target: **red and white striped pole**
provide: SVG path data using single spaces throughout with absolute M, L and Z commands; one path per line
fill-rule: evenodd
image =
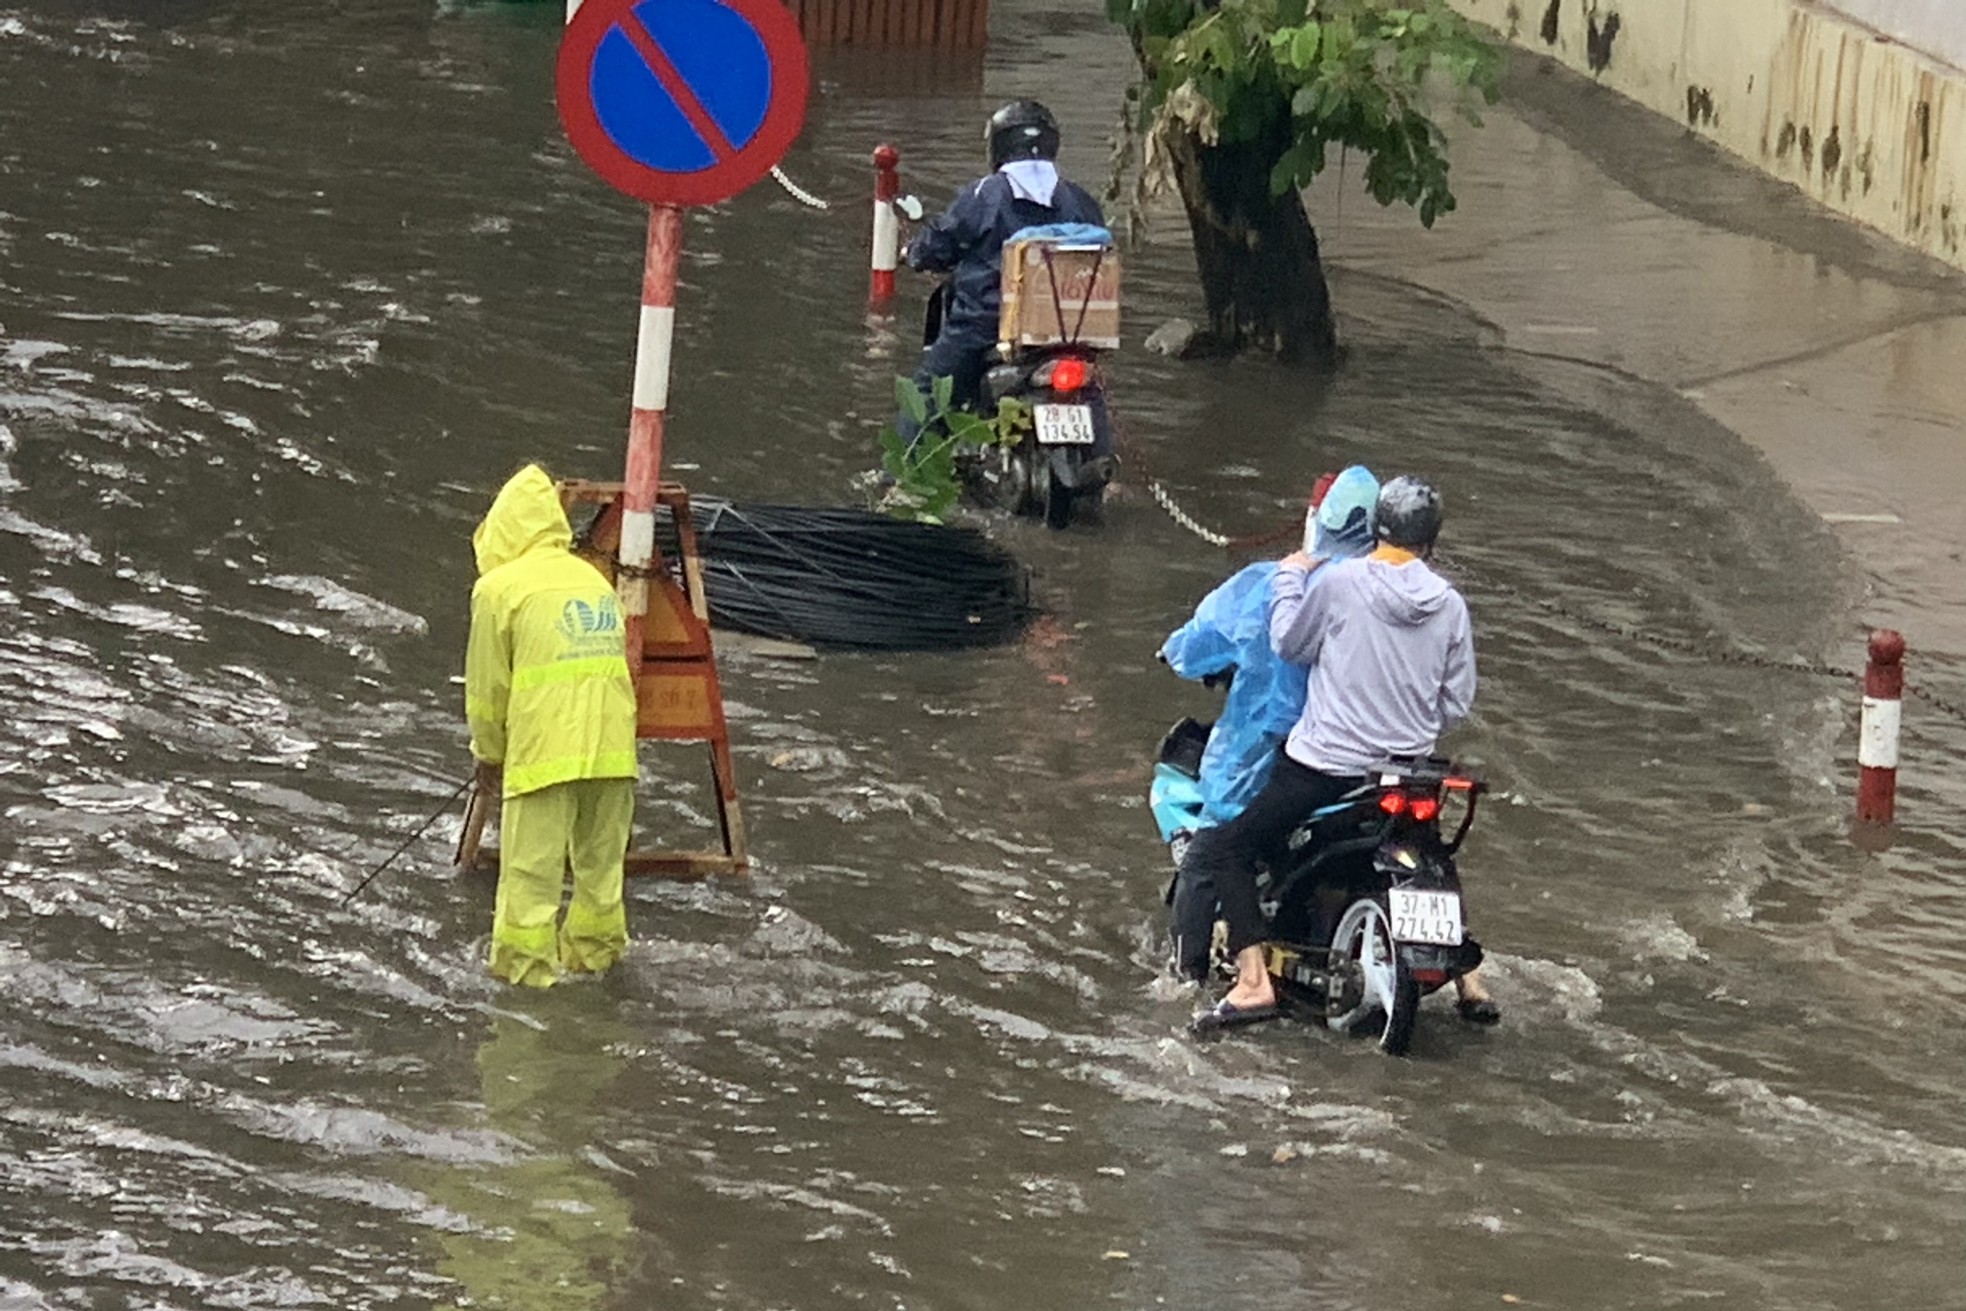
M 622 505 L 623 511 L 616 589 L 626 620 L 625 638 L 631 679 L 639 681 L 643 660 L 649 572 L 654 554 L 655 518 L 673 341 L 675 296 L 682 235 L 682 210 L 676 206 L 660 205 L 650 207 Z
M 874 150 L 872 158 L 876 171 L 874 199 L 870 283 L 870 305 L 875 308 L 885 307 L 893 298 L 895 293 L 895 275 L 900 255 L 900 225 L 895 203 L 899 195 L 899 149 L 884 142 Z
M 1879 630 L 1870 635 L 1860 727 L 1857 820 L 1864 824 L 1889 824 L 1893 822 L 1899 748 L 1905 640 L 1894 630 Z
M 682 236 L 682 211 L 675 206 L 657 205 L 650 207 L 622 503 L 623 515 L 616 581 L 617 595 L 625 617 L 625 652 L 632 684 L 638 686 L 643 663 L 649 575 L 654 555 L 655 510 L 660 481 L 662 446 L 673 339 L 675 294 Z M 583 0 L 566 0 L 566 22 L 572 22 Z

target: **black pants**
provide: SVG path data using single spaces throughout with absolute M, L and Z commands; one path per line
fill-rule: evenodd
M 983 381 L 997 343 L 995 332 L 986 326 L 945 323 L 935 341 L 924 349 L 922 360 L 913 381 L 933 411 L 933 383 L 938 378 L 947 377 L 952 380 L 951 406 L 957 409 L 975 409 L 980 401 Z M 905 412 L 897 419 L 897 431 L 911 445 L 919 438 L 921 430 Z
M 1268 933 L 1260 906 L 1256 880 L 1260 862 L 1278 869 L 1287 851 L 1287 838 L 1312 812 L 1335 801 L 1363 783 L 1360 776 L 1332 776 L 1308 768 L 1281 752 L 1270 780 L 1242 813 L 1227 823 L 1197 832 L 1183 858 L 1181 880 L 1199 886 L 1213 883 L 1228 927 L 1228 950 L 1232 955 L 1266 940 Z
M 1213 927 L 1218 916 L 1219 896 L 1209 873 L 1186 859 L 1184 850 L 1183 859 L 1168 892 L 1169 920 L 1174 969 L 1179 977 L 1200 982 L 1207 978 L 1211 961 Z

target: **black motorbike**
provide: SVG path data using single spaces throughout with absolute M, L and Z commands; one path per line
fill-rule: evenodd
M 1263 908 L 1272 935 L 1265 947 L 1266 964 L 1283 1002 L 1321 1017 L 1335 1031 L 1376 1036 L 1384 1052 L 1403 1055 L 1411 1044 L 1421 998 L 1479 967 L 1484 953 L 1466 929 L 1462 886 L 1455 858 L 1473 823 L 1484 784 L 1443 757 L 1395 756 L 1371 771 L 1365 784 L 1305 818 L 1288 840 L 1287 854 L 1260 884 Z M 1189 718 L 1176 725 L 1163 742 L 1156 771 L 1155 816 L 1164 837 L 1177 851 L 1200 821 L 1198 787 L 1192 825 L 1181 822 L 1179 776 L 1195 777 L 1208 728 Z M 1443 827 L 1443 811 L 1460 811 L 1450 838 Z
M 982 415 L 995 415 L 1001 399 L 1014 398 L 1031 407 L 1032 424 L 1015 445 L 965 454 L 957 466 L 966 488 L 975 500 L 1023 516 L 1042 517 L 1049 528 L 1064 529 L 1082 512 L 1096 513 L 1116 469 L 1112 424 L 1096 348 L 1077 342 L 1015 349 L 1008 359 L 986 370 L 977 409 Z M 953 294 L 953 284 L 945 281 L 929 299 L 924 330 L 924 345 L 934 343 Z

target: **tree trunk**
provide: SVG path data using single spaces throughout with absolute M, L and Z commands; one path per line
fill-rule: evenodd
M 1315 233 L 1296 189 L 1275 196 L 1269 186 L 1270 172 L 1283 147 L 1265 139 L 1207 145 L 1189 132 L 1177 130 L 1167 144 L 1175 178 L 1188 214 L 1208 318 L 1208 346 L 1221 351 L 1265 349 L 1285 361 L 1332 365 L 1338 358 L 1335 324 Z

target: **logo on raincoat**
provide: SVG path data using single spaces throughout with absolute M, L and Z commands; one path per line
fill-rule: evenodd
M 577 658 L 614 649 L 620 643 L 621 625 L 620 613 L 616 597 L 604 594 L 595 604 L 579 598 L 569 599 L 564 605 L 556 628 L 571 648 L 563 658 Z

